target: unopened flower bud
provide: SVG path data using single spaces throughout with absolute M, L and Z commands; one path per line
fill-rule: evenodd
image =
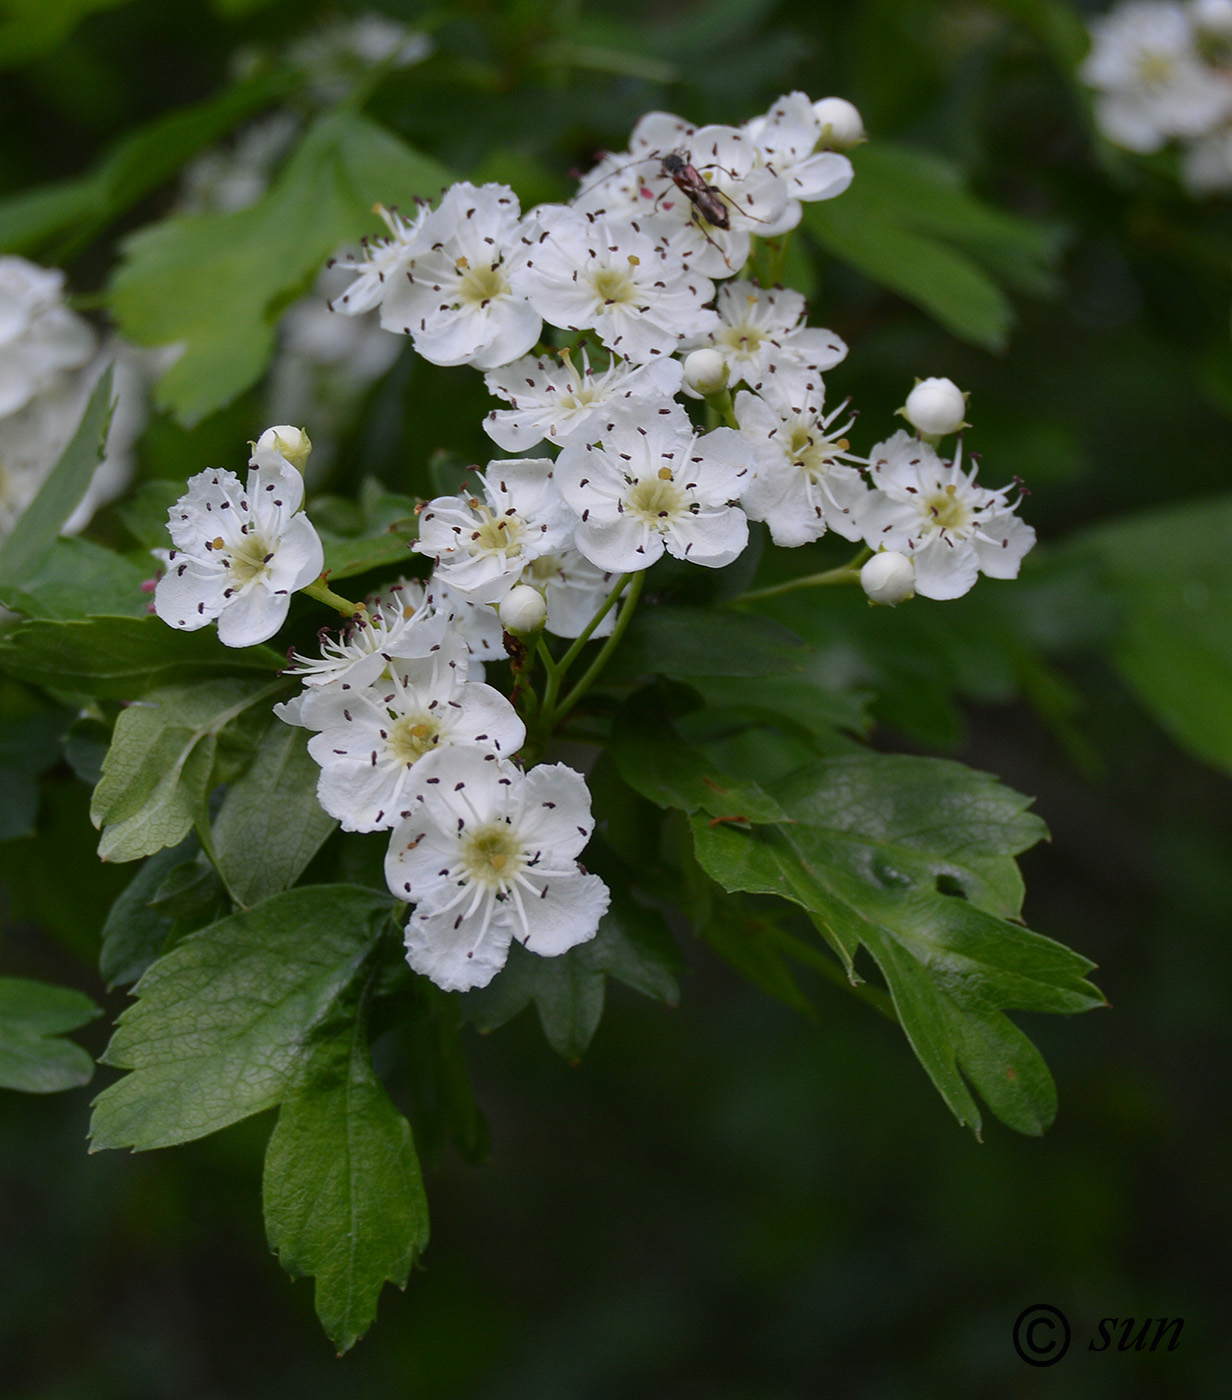
M 289 425 L 279 425 L 268 429 L 260 436 L 256 449 L 276 452 L 302 473 L 312 448 L 311 442 L 305 430 Z
M 727 387 L 729 379 L 729 367 L 723 356 L 715 349 L 703 348 L 690 352 L 683 361 L 684 380 L 688 386 L 703 397 L 718 393 Z
M 1232 39 L 1232 0 L 1192 0 L 1190 7 L 1190 15 L 1196 28 L 1201 32 L 1220 39 Z
M 966 397 L 949 378 L 928 378 L 918 382 L 910 393 L 900 413 L 922 434 L 929 437 L 941 437 L 957 431 L 965 426 Z
M 538 633 L 546 625 L 547 605 L 543 594 L 533 587 L 526 585 L 516 585 L 498 605 L 498 613 L 503 629 L 515 635 L 525 637 Z
M 864 142 L 867 138 L 860 112 L 851 102 L 839 97 L 828 97 L 813 103 L 814 111 L 821 125 L 820 144 L 824 147 L 841 150 L 847 149 Z
M 860 578 L 863 589 L 872 602 L 888 606 L 894 606 L 913 597 L 915 593 L 915 574 L 913 561 L 905 554 L 895 551 L 884 551 L 877 554 L 862 567 Z

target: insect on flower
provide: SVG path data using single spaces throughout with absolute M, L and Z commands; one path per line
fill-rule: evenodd
M 723 201 L 727 198 L 721 191 L 706 181 L 691 161 L 691 154 L 686 150 L 678 150 L 665 154 L 661 160 L 661 170 L 686 197 L 701 216 L 712 225 L 723 230 L 730 229 L 730 218 Z

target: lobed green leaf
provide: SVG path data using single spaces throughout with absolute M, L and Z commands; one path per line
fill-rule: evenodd
M 256 672 L 266 679 L 285 665 L 285 659 L 267 647 L 226 648 L 212 629 L 187 634 L 168 627 L 160 618 L 147 616 L 139 618 L 101 617 L 82 620 L 30 620 L 0 637 L 0 670 L 22 681 L 50 689 L 108 699 L 131 700 L 174 682 L 186 685 L 223 676 Z
M 101 831 L 99 858 L 123 862 L 139 858 L 180 842 L 203 814 L 212 775 L 218 738 L 228 724 L 279 687 L 255 680 L 224 679 L 164 688 L 129 706 L 118 718 L 99 782 L 91 803 L 90 818 Z
M 374 1322 L 379 1293 L 386 1281 L 404 1288 L 412 1263 L 428 1242 L 428 1209 L 409 1123 L 392 1104 L 373 1073 L 367 1044 L 366 1021 L 358 1005 L 351 1005 L 348 1019 L 310 1049 L 292 1090 L 284 1097 L 265 1158 L 263 1197 L 268 1240 L 290 1274 L 316 1276 L 315 1307 L 326 1332 L 341 1354 L 350 1348 Z
M 213 824 L 214 852 L 228 889 L 241 904 L 249 906 L 291 887 L 338 824 L 316 802 L 316 785 L 320 770 L 307 751 L 307 733 L 303 729 L 275 721 L 263 735 L 250 767 L 228 789 Z
M 93 1061 L 83 1048 L 59 1037 L 97 1017 L 101 1013 L 90 999 L 77 991 L 26 979 L 0 978 L 0 1087 L 35 1093 L 52 1093 L 87 1084 L 93 1073 Z
M 230 401 L 258 380 L 272 354 L 276 321 L 288 302 L 305 291 L 318 270 L 341 245 L 371 230 L 373 202 L 409 204 L 416 196 L 434 195 L 450 178 L 445 170 L 354 110 L 338 108 L 317 120 L 261 201 L 236 212 L 175 216 L 129 238 L 124 262 L 111 284 L 111 305 L 124 333 L 140 344 L 184 343 L 184 353 L 160 380 L 158 400 L 189 425 Z
M 345 886 L 323 886 L 291 890 L 193 933 L 150 967 L 136 987 L 138 1001 L 122 1014 L 102 1062 L 131 1071 L 96 1099 L 91 1129 L 94 1150 L 124 1146 L 142 1150 L 194 1140 L 278 1103 L 299 1082 L 322 1033 L 339 1022 L 341 1003 L 373 948 L 390 902 L 382 893 Z
M 882 754 L 824 760 L 770 788 L 788 816 L 784 823 L 741 829 L 692 818 L 696 855 L 703 869 L 725 889 L 778 895 L 802 906 L 855 979 L 854 958 L 862 945 L 880 966 L 904 1031 L 933 1082 L 958 1119 L 980 1132 L 980 1113 L 963 1078 L 964 1072 L 1001 1119 L 1022 1132 L 1040 1133 L 1055 1114 L 1055 1088 L 1036 1052 L 1000 1013 L 1007 1009 L 1071 1013 L 1102 1004 L 1101 994 L 1084 977 L 1093 965 L 1063 946 L 998 915 L 1017 913 L 1021 890 L 1011 858 L 1043 835 L 1043 825 L 1025 811 L 1026 801 L 986 776 L 943 761 Z
M 1111 658 L 1134 691 L 1179 744 L 1212 765 L 1232 774 L 1232 631 L 1227 624 L 1232 612 L 1232 495 L 1141 514 L 1091 531 L 1075 544 L 1076 551 L 1095 551 L 1122 606 L 1122 627 L 1109 644 Z

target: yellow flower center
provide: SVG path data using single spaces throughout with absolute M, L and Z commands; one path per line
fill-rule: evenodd
M 241 587 L 268 574 L 268 566 L 273 556 L 273 552 L 262 535 L 254 532 L 243 536 L 239 544 L 230 553 L 230 576 L 234 587 Z M 213 546 L 218 549 L 218 541 Z
M 636 283 L 630 273 L 618 268 L 598 268 L 592 276 L 591 283 L 595 296 L 608 305 L 636 302 L 638 296 Z
M 496 890 L 505 889 L 516 877 L 524 866 L 524 853 L 511 828 L 503 822 L 483 824 L 470 832 L 464 841 L 461 856 L 462 865 L 469 878 Z
M 1137 62 L 1138 77 L 1146 87 L 1161 86 L 1172 80 L 1175 70 L 1175 61 L 1170 54 L 1158 52 L 1152 53 L 1148 52 L 1139 55 Z
M 432 716 L 426 714 L 401 716 L 391 725 L 387 741 L 390 754 L 400 763 L 410 766 L 439 743 L 440 735 L 440 726 Z
M 972 514 L 967 504 L 958 497 L 956 487 L 952 482 L 941 491 L 928 498 L 925 503 L 938 529 L 958 532 L 964 529 L 971 523 Z
M 662 468 L 657 476 L 639 480 L 633 486 L 626 499 L 626 507 L 636 518 L 661 531 L 666 529 L 670 522 L 687 508 L 685 493 L 671 478 L 670 469 Z M 669 474 L 664 478 L 663 471 Z
M 490 301 L 508 294 L 510 289 L 508 282 L 498 267 L 485 266 L 466 269 L 459 282 L 457 293 L 459 304 L 471 304 L 477 306 L 484 306 Z
M 470 545 L 472 553 L 486 555 L 503 554 L 507 557 L 516 557 L 522 553 L 521 538 L 524 532 L 524 523 L 517 515 L 496 516 L 485 504 L 477 504 L 475 509 L 482 522 L 472 536 Z

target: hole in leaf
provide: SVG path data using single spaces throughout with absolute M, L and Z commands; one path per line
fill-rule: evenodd
M 967 893 L 961 884 L 953 875 L 941 874 L 936 877 L 935 886 L 938 892 L 944 895 L 967 899 Z

